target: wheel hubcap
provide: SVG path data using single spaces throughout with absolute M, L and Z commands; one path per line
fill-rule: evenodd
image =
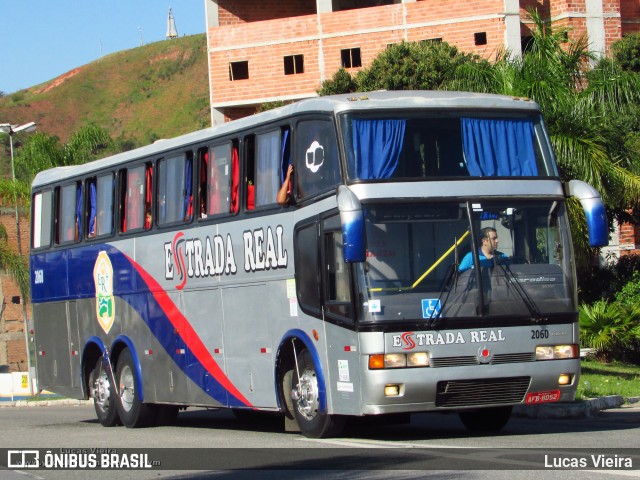
M 94 381 L 93 390 L 92 395 L 96 404 L 98 405 L 100 409 L 104 411 L 108 410 L 110 403 L 111 394 L 110 383 L 106 372 L 101 371 Z
M 122 400 L 122 405 L 125 411 L 130 411 L 133 406 L 135 394 L 134 382 L 134 378 L 132 370 L 129 366 L 125 366 L 122 370 L 119 383 L 121 400 Z
M 313 419 L 317 414 L 319 406 L 319 398 L 317 378 L 313 370 L 305 370 L 300 377 L 297 393 L 296 406 L 299 413 L 309 420 Z

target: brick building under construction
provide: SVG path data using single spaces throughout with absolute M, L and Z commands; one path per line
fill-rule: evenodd
M 504 46 L 517 55 L 530 34 L 527 9 L 533 8 L 556 25 L 569 27 L 571 39 L 587 34 L 591 51 L 606 55 L 612 43 L 624 35 L 640 31 L 640 2 L 636 0 L 473 0 L 466 2 L 455 0 L 319 0 L 311 1 L 289 0 L 205 0 L 209 57 L 210 98 L 213 125 L 254 112 L 262 102 L 296 100 L 313 96 L 323 80 L 330 78 L 341 66 L 352 72 L 369 65 L 377 55 L 391 44 L 403 41 L 442 40 L 466 52 L 490 58 Z

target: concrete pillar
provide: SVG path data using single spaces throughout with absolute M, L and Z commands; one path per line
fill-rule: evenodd
M 589 44 L 588 49 L 599 58 L 604 56 L 606 45 L 604 19 L 603 10 L 603 0 L 585 0 L 586 12 L 586 25 Z
M 333 11 L 332 6 L 332 0 L 316 0 L 316 6 L 317 12 L 318 14 L 325 13 L 329 13 Z
M 522 55 L 521 36 L 520 4 L 519 0 L 504 0 L 504 13 L 505 17 L 504 21 L 505 25 L 505 48 L 510 52 L 513 57 L 519 57 Z
M 208 33 L 211 28 L 219 27 L 219 9 L 218 0 L 204 0 L 206 24 L 207 40 L 207 55 L 209 71 L 211 67 L 211 55 L 209 51 L 209 37 Z M 224 114 L 219 110 L 211 107 L 211 126 L 220 125 L 224 123 Z M 214 86 L 210 81 L 209 87 L 210 105 L 214 105 L 214 98 L 213 94 Z

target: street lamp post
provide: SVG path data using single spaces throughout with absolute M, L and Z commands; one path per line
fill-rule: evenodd
M 9 135 L 10 139 L 10 153 L 14 199 L 16 230 L 16 236 L 19 256 L 22 256 L 21 236 L 20 231 L 19 212 L 18 208 L 14 160 L 14 156 L 13 135 L 20 132 L 28 133 L 33 131 L 37 128 L 35 122 L 30 122 L 22 125 L 0 124 L 0 131 Z M 31 378 L 31 363 L 29 343 L 29 337 L 26 302 L 23 296 L 22 300 L 23 318 L 23 325 L 27 358 L 28 369 L 29 387 L 30 396 L 33 396 L 33 386 Z

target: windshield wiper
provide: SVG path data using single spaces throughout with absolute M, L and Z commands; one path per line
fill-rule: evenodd
M 506 279 L 513 288 L 529 311 L 532 317 L 532 322 L 537 324 L 549 320 L 545 317 L 543 317 L 537 306 L 519 281 L 511 271 L 508 265 L 501 265 L 497 264 L 494 268 L 500 268 L 504 273 Z

